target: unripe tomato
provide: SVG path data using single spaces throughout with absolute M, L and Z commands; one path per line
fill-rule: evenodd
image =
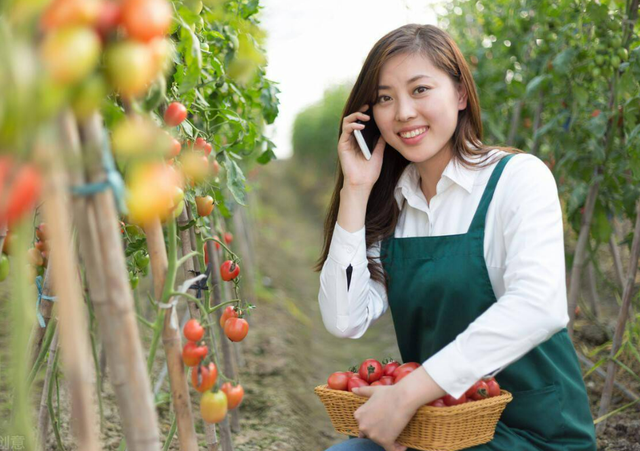
M 177 126 L 185 120 L 187 116 L 187 111 L 186 107 L 182 104 L 178 102 L 172 102 L 167 108 L 164 114 L 164 120 L 167 125 L 171 127 Z
M 208 392 L 204 393 L 200 401 L 200 411 L 203 420 L 208 423 L 219 423 L 224 419 L 227 413 L 228 405 L 227 397 L 222 391 L 214 392 Z
M 350 378 L 343 372 L 335 372 L 328 377 L 327 383 L 330 389 L 341 390 L 346 391 L 347 389 L 348 382 Z
M 228 405 L 228 409 L 230 410 L 234 409 L 239 406 L 242 401 L 244 395 L 244 391 L 243 387 L 239 384 L 236 386 L 232 386 L 231 382 L 226 382 L 221 386 L 221 390 L 226 394 Z
M 225 244 L 229 245 L 233 240 L 233 234 L 232 234 L 229 232 L 225 232 L 224 235 L 224 240 Z
M 192 368 L 191 373 L 191 378 L 192 384 L 197 391 L 203 393 L 208 391 L 214 386 L 217 379 L 218 372 L 216 367 L 214 363 L 210 363 L 207 367 L 200 365 Z
M 220 320 L 220 325 L 224 330 L 225 323 L 227 319 L 232 318 L 237 318 L 238 316 L 238 312 L 234 306 L 228 305 L 225 309 L 222 314 Z
M 128 158 L 155 153 L 162 155 L 166 155 L 171 149 L 173 137 L 161 129 L 149 118 L 142 116 L 129 116 L 115 124 L 112 136 L 113 150 L 115 155 L 119 158 Z
M 129 273 L 129 280 L 132 290 L 135 290 L 137 287 L 139 283 L 139 279 L 138 275 L 133 273 Z
M 135 97 L 144 93 L 149 85 L 155 77 L 156 73 L 149 48 L 145 44 L 133 41 L 124 41 L 111 45 L 107 50 L 105 56 L 106 71 L 110 81 L 114 88 L 126 97 Z
M 127 196 L 127 205 L 129 209 L 129 217 L 132 222 L 139 224 L 143 224 L 157 217 L 162 221 L 168 217 L 175 205 L 176 193 L 176 187 L 180 187 L 181 181 L 178 173 L 172 167 L 161 164 L 152 163 L 152 164 L 137 167 L 130 171 L 127 184 L 128 189 Z
M 0 258 L 0 282 L 5 281 L 9 273 L 10 267 L 10 265 L 9 260 L 7 256 L 1 253 Z
M 360 378 L 370 383 L 374 382 L 378 380 L 382 377 L 383 373 L 382 366 L 380 362 L 375 359 L 368 359 L 363 361 L 359 369 L 359 374 Z
M 214 201 L 211 196 L 207 196 L 203 197 L 197 196 L 195 199 L 197 206 L 197 212 L 200 217 L 205 217 L 209 216 L 212 212 L 214 207 Z
M 87 118 L 100 108 L 102 102 L 108 93 L 108 89 L 106 81 L 101 74 L 95 74 L 84 80 L 77 90 L 73 93 L 73 97 L 71 105 L 77 118 L 82 119 Z
M 143 250 L 136 252 L 134 255 L 134 261 L 137 267 L 142 270 L 148 266 L 150 262 L 150 258 L 149 255 L 144 251 Z
M 197 342 L 201 340 L 204 336 L 205 331 L 203 327 L 198 320 L 194 319 L 190 319 L 190 320 L 186 322 L 183 329 L 183 333 L 186 339 L 190 341 Z
M 227 260 L 221 265 L 220 270 L 221 278 L 225 281 L 230 281 L 234 279 L 239 275 L 240 269 L 239 265 L 231 260 Z
M 182 355 L 183 361 L 186 366 L 192 367 L 198 365 L 207 354 L 208 352 L 208 347 L 203 345 L 204 346 L 199 346 L 197 343 L 189 341 L 183 348 Z
M 242 341 L 246 336 L 248 334 L 249 326 L 248 322 L 242 318 L 230 318 L 225 321 L 224 330 L 225 334 L 231 341 L 236 342 Z
M 201 12 L 203 8 L 203 2 L 200 0 L 185 0 L 185 4 L 194 14 L 199 15 Z
M 94 69 L 99 61 L 101 45 L 98 35 L 91 28 L 75 27 L 65 27 L 54 30 L 46 35 L 40 49 L 42 60 L 45 68 L 55 82 L 63 84 L 70 84 L 78 82 L 90 74 Z
M 168 31 L 172 20 L 172 9 L 167 0 L 124 0 L 122 10 L 122 23 L 126 31 L 129 36 L 140 41 L 147 42 L 157 37 L 165 35 Z

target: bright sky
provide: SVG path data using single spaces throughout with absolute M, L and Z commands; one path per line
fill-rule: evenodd
M 260 13 L 261 26 L 268 34 L 266 45 L 268 62 L 266 78 L 278 83 L 280 106 L 279 114 L 274 123 L 266 127 L 266 134 L 276 145 L 275 154 L 281 159 L 292 155 L 291 141 L 292 127 L 296 115 L 306 107 L 320 100 L 328 87 L 347 81 L 354 83 L 367 55 L 375 43 L 388 32 L 408 23 L 436 24 L 436 16 L 432 6 L 435 0 L 262 0 L 259 5 L 264 6 Z

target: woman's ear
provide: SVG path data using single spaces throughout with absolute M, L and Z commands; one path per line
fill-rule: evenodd
M 467 101 L 468 97 L 466 88 L 464 84 L 460 83 L 458 87 L 458 110 L 462 110 L 466 109 L 467 105 Z

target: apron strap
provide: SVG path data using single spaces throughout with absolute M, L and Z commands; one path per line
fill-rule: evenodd
M 506 164 L 515 154 L 509 154 L 509 155 L 502 157 L 494 169 L 491 175 L 484 192 L 469 229 L 468 233 L 478 230 L 484 232 L 486 219 L 486 214 L 494 193 L 498 181 Z

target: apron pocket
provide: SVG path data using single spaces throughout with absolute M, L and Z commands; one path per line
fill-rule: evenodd
M 541 388 L 516 392 L 512 392 L 513 400 L 506 407 L 501 417 L 500 421 L 504 422 L 508 427 L 530 432 L 546 440 L 552 440 L 561 437 L 565 428 L 564 420 L 561 414 L 561 404 L 557 388 L 552 384 Z

